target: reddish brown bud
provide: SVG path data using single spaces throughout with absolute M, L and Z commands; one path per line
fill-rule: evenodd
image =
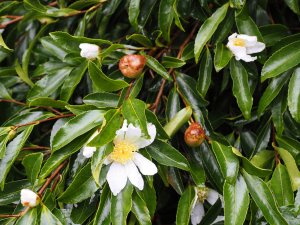
M 205 138 L 205 132 L 201 126 L 200 124 L 195 122 L 196 123 L 191 123 L 189 127 L 187 128 L 185 132 L 184 139 L 187 145 L 191 147 L 197 147 L 201 145 Z
M 146 63 L 146 59 L 144 56 L 140 55 L 126 55 L 122 57 L 119 62 L 119 68 L 122 73 L 125 77 L 132 78 L 136 78 L 141 74 Z

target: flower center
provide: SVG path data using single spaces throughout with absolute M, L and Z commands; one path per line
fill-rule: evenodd
M 244 40 L 240 38 L 236 38 L 233 42 L 234 45 L 237 46 L 244 47 L 245 45 L 245 40 Z
M 208 196 L 208 188 L 206 187 L 200 187 L 202 188 L 198 188 L 197 193 L 198 198 L 200 202 L 204 203 L 205 199 L 206 200 Z
M 136 146 L 133 144 L 129 143 L 125 141 L 120 141 L 119 143 L 115 145 L 113 151 L 110 155 L 110 159 L 113 161 L 115 161 L 123 164 L 132 159 L 133 157 L 134 152 L 135 152 L 138 150 Z

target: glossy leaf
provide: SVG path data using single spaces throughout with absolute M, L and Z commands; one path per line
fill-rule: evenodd
M 300 123 L 300 68 L 297 68 L 294 72 L 291 78 L 289 83 L 288 94 L 288 104 L 289 110 L 293 118 L 299 123 Z
M 224 197 L 224 212 L 225 220 L 224 224 L 227 225 L 243 225 L 246 218 L 247 213 L 250 201 L 249 194 L 244 178 L 240 175 L 239 175 L 236 181 L 236 183 L 232 184 L 231 184 L 226 181 L 225 181 L 223 189 Z
M 103 189 L 102 193 L 100 197 L 100 201 L 93 224 L 94 225 L 109 225 L 111 222 L 110 216 L 111 202 L 111 197 L 109 191 L 109 186 L 107 185 L 105 185 Z
M 237 100 L 238 105 L 245 119 L 250 119 L 251 117 L 251 112 L 253 101 L 253 99 L 250 92 L 250 89 L 248 81 L 248 74 L 246 70 L 243 66 L 242 64 L 235 60 L 231 60 L 230 67 L 230 72 L 233 84 L 232 90 L 234 95 Z
M 170 42 L 170 33 L 171 27 L 174 17 L 173 4 L 174 0 L 166 0 L 160 2 L 158 18 L 159 24 L 159 26 L 162 32 L 162 35 L 167 42 Z
M 37 220 L 37 210 L 36 208 L 32 208 L 27 212 L 20 218 L 18 220 L 16 224 L 17 225 L 22 225 L 35 224 Z
M 35 153 L 27 155 L 23 160 L 22 163 L 25 168 L 27 176 L 30 182 L 34 185 L 40 171 L 42 163 L 43 158 L 43 154 L 41 153 Z
M 196 63 L 198 62 L 199 58 L 204 46 L 209 40 L 212 36 L 216 30 L 218 26 L 222 21 L 225 18 L 229 4 L 225 4 L 224 5 L 215 11 L 212 15 L 212 16 L 207 19 L 200 28 L 197 34 L 195 41 L 194 51 Z
M 131 209 L 135 216 L 139 222 L 140 224 L 147 225 L 151 225 L 152 223 L 151 218 L 149 212 L 149 211 L 145 202 L 138 194 L 133 194 L 132 205 L 132 209 Z
M 280 212 L 278 208 L 271 192 L 269 188 L 266 183 L 259 178 L 255 176 L 251 175 L 244 171 L 242 172 L 245 180 L 249 191 L 251 195 L 251 196 L 256 204 L 262 212 L 265 218 L 270 224 L 279 225 L 288 225 L 288 224 L 283 217 Z
M 44 205 L 42 207 L 40 219 L 40 224 L 43 225 L 62 225 L 62 224 L 58 218 Z
M 140 9 L 140 0 L 131 0 L 129 6 L 129 10 L 128 15 L 129 13 L 129 20 L 132 26 L 137 30 L 138 28 L 138 22 L 137 20 L 139 15 Z
M 146 58 L 147 59 L 146 64 L 148 67 L 160 75 L 165 79 L 172 81 L 172 79 L 164 67 L 154 58 L 148 55 L 144 55 Z
M 188 187 L 180 197 L 177 209 L 176 218 L 176 224 L 181 225 L 188 225 L 190 220 L 190 216 L 192 211 L 194 202 L 196 197 L 197 197 L 196 192 L 194 188 L 190 186 L 188 186 Z
M 214 66 L 216 71 L 218 72 L 224 68 L 230 61 L 233 55 L 231 51 L 225 46 L 221 43 L 217 43 L 215 55 L 214 60 Z
M 280 49 L 273 54 L 265 63 L 262 69 L 261 78 L 262 82 L 269 78 L 275 77 L 281 74 L 291 68 L 299 64 L 300 62 L 300 41 L 296 41 Z
M 211 83 L 212 69 L 212 59 L 209 48 L 206 48 L 205 54 L 203 56 L 200 63 L 200 67 L 198 72 L 197 89 L 202 96 L 204 97 L 206 94 L 209 88 Z

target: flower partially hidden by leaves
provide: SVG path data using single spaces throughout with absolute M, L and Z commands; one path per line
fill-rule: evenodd
M 201 145 L 205 139 L 205 132 L 199 123 L 195 122 L 193 123 L 191 123 L 189 127 L 186 130 L 184 135 L 184 139 L 187 145 L 191 147 L 197 147 Z
M 256 57 L 257 56 L 253 57 L 249 54 L 257 53 L 263 51 L 265 48 L 265 44 L 257 41 L 257 37 L 255 36 L 250 36 L 243 34 L 239 34 L 235 33 L 228 37 L 228 41 L 227 46 L 231 51 L 234 55 L 236 60 L 242 60 L 246 62 L 250 62 L 255 60 L 258 58 Z
M 98 45 L 86 43 L 81 43 L 79 46 L 80 50 L 81 48 L 80 56 L 91 60 L 97 58 L 100 52 L 100 49 Z
M 117 195 L 126 185 L 128 177 L 130 182 L 140 190 L 144 189 L 144 182 L 142 177 L 140 173 L 144 175 L 153 175 L 157 173 L 157 168 L 155 164 L 143 156 L 142 154 L 138 153 L 138 150 L 145 147 L 149 145 L 154 141 L 156 134 L 156 128 L 153 124 L 149 123 L 147 125 L 147 129 L 151 139 L 146 139 L 143 135 L 140 128 L 135 126 L 131 124 L 128 125 L 127 120 L 125 120 L 121 129 L 117 130 L 116 135 L 114 139 L 114 148 L 112 152 L 108 156 L 105 161 L 105 164 L 111 164 L 108 172 L 106 178 L 113 195 Z
M 207 201 L 212 205 L 214 205 L 218 199 L 220 197 L 219 196 L 218 192 L 212 189 L 210 189 L 206 187 L 198 187 L 200 188 L 195 188 L 196 195 L 194 200 L 191 215 L 191 221 L 192 225 L 196 225 L 200 223 L 205 214 L 204 207 L 203 205 L 205 201 Z M 224 217 L 219 215 L 213 223 L 224 220 Z
M 35 207 L 36 206 L 40 203 L 40 197 L 34 192 L 28 189 L 22 189 L 21 192 L 21 202 L 23 206 Z
M 83 153 L 82 153 L 84 157 L 89 158 L 91 158 L 92 157 L 94 153 L 97 149 L 98 148 L 94 147 L 87 146 L 88 143 L 96 137 L 99 133 L 98 129 L 88 140 L 86 144 L 84 145 L 83 149 Z
M 126 55 L 121 58 L 119 62 L 119 68 L 122 73 L 125 77 L 132 78 L 136 78 L 141 74 L 146 63 L 146 59 L 145 56 L 141 55 L 137 55 L 133 54 L 134 55 Z

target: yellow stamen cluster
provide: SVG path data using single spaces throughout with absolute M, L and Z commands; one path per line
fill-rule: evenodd
M 246 41 L 240 38 L 236 38 L 233 42 L 234 45 L 237 46 L 244 47 L 246 43 L 244 42 Z
M 201 187 L 197 189 L 197 195 L 200 202 L 204 203 L 205 199 L 206 200 L 208 196 L 208 188 L 206 187 Z
M 121 141 L 117 144 L 116 144 L 113 150 L 113 151 L 109 156 L 112 161 L 115 161 L 123 164 L 132 159 L 133 157 L 134 152 L 135 152 L 138 150 L 136 146 L 133 144 L 129 143 L 125 141 Z

